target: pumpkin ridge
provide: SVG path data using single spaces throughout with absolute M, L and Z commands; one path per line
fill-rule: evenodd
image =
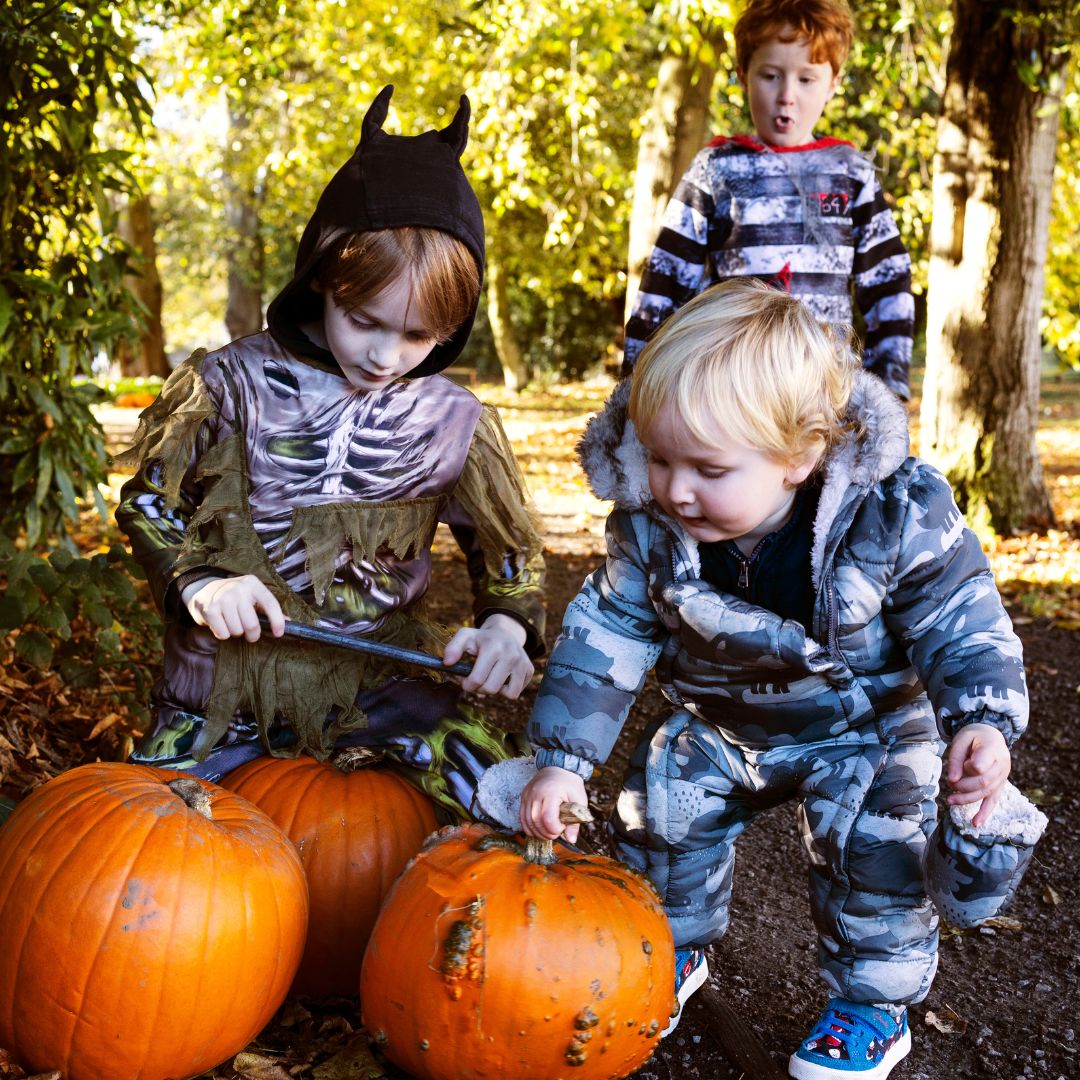
M 130 841 L 138 810 L 136 801 L 128 799 L 109 807 L 108 811 L 90 818 L 80 817 L 87 829 L 79 836 L 79 842 L 103 824 L 117 817 L 126 828 L 119 827 L 109 830 L 111 845 L 103 851 L 98 847 L 101 857 L 97 859 L 97 872 L 95 876 L 82 880 L 83 890 L 77 898 L 76 910 L 83 909 L 95 888 L 110 880 L 119 878 L 118 868 L 111 866 L 115 851 L 122 851 Z M 84 1022 L 80 1028 L 78 1011 L 65 1006 L 64 1011 L 71 1017 L 71 1024 L 64 1033 L 63 1043 L 68 1049 L 67 1069 L 71 1068 L 72 1060 L 79 1056 L 80 1040 L 87 1027 Z M 100 936 L 93 946 L 89 966 L 73 981 L 84 988 L 82 997 L 92 984 L 102 959 L 102 942 L 109 933 L 110 925 L 102 923 Z M 139 849 L 121 870 L 124 878 L 129 877 L 131 867 L 145 845 L 146 837 L 145 831 Z M 93 796 L 92 781 L 81 786 L 88 799 Z M 70 923 L 67 928 L 69 947 L 76 924 Z M 46 891 L 57 884 L 54 877 L 46 881 Z M 21 938 L 25 943 L 31 935 L 25 934 Z M 72 807 L 72 812 L 77 811 L 77 805 Z M 22 966 L 21 957 L 17 970 Z M 64 861 L 70 859 L 70 851 Z M 113 921 L 117 917 L 114 908 Z

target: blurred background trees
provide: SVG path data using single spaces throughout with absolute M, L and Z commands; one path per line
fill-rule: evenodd
M 387 81 L 396 85 L 388 129 L 410 132 L 445 123 L 462 91 L 470 95 L 474 117 L 465 162 L 487 214 L 489 267 L 482 315 L 462 363 L 511 387 L 617 370 L 624 309 L 668 193 L 695 149 L 715 134 L 748 130 L 749 123 L 733 63 L 731 31 L 739 7 L 725 0 L 294 0 L 168 0 L 138 5 L 118 0 L 11 0 L 0 12 L 0 213 L 0 471 L 6 532 L 30 541 L 62 537 L 80 498 L 93 492 L 105 466 L 100 434 L 89 411 L 95 371 L 111 365 L 150 376 L 192 351 L 261 328 L 266 305 L 290 274 L 297 239 L 323 185 L 354 147 L 366 105 Z M 1062 27 L 1075 15 L 1077 0 L 982 4 L 967 0 L 852 0 L 858 27 L 842 93 L 830 104 L 820 130 L 849 139 L 876 161 L 914 265 L 921 333 L 932 296 L 931 222 L 935 217 L 934 160 L 948 123 L 947 90 L 957 88 L 953 48 L 972 45 L 966 10 L 993 9 L 996 50 L 970 62 L 993 79 L 1013 78 L 1034 130 L 1053 124 L 1051 160 L 1001 212 L 1003 236 L 1016 222 L 1019 206 L 1045 199 L 1045 252 L 1037 252 L 1041 287 L 1027 262 L 1029 324 L 1025 358 L 1005 356 L 1004 367 L 1048 361 L 1080 367 L 1080 278 L 1072 259 L 1080 217 L 1080 89 L 1070 36 L 1044 24 L 1035 46 L 1030 13 L 1053 8 Z M 976 455 L 969 440 L 961 466 L 945 460 L 943 401 L 923 419 L 957 483 Z M 1005 531 L 1038 510 L 1037 485 L 988 521 Z M 960 367 L 978 367 L 981 347 L 955 350 Z M 930 365 L 927 378 L 936 396 L 944 377 Z M 996 145 L 1006 165 L 1021 149 Z M 941 304 L 960 299 L 941 289 Z

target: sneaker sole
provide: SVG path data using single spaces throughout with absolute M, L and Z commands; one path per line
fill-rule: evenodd
M 700 988 L 708 980 L 708 964 L 706 959 L 702 962 L 681 985 L 677 999 L 680 1006 L 668 1025 L 661 1034 L 661 1039 L 668 1037 L 677 1028 L 682 1016 L 683 1006 L 690 996 Z
M 789 1058 L 788 1075 L 796 1080 L 837 1080 L 841 1077 L 851 1077 L 855 1080 L 885 1080 L 898 1063 L 910 1052 L 911 1046 L 910 1026 L 889 1050 L 879 1064 L 870 1069 L 831 1067 L 815 1064 L 794 1054 Z

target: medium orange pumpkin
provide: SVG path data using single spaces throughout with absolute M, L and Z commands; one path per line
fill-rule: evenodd
M 423 794 L 386 768 L 362 767 L 350 772 L 348 751 L 334 764 L 304 756 L 293 759 L 266 757 L 242 765 L 221 782 L 262 808 L 297 846 L 308 879 L 311 911 L 304 957 L 292 988 L 296 993 L 315 995 L 356 995 L 363 954 L 382 901 L 410 858 L 418 852 L 425 837 L 438 827 L 434 807 Z
M 475 824 L 440 831 L 398 880 L 384 904 L 364 959 L 361 981 L 362 1022 L 389 1059 L 419 1080 L 468 1080 L 509 1077 L 519 1080 L 610 1080 L 628 1075 L 650 1057 L 673 1009 L 674 948 L 669 924 L 651 883 L 611 859 L 567 851 L 551 864 L 528 861 L 519 841 Z
M 284 998 L 301 957 L 307 919 L 307 889 L 300 860 L 289 841 L 263 812 L 224 789 L 177 772 L 117 762 L 80 766 L 44 784 L 19 805 L 0 832 L 0 1041 L 30 1071 L 60 1070 L 66 1080 L 159 1080 L 196 1076 L 241 1050 L 267 1023 Z

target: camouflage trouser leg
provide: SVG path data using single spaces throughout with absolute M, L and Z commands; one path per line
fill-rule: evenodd
M 680 710 L 650 729 L 633 754 L 610 827 L 618 857 L 649 876 L 662 897 L 677 946 L 714 941 L 727 931 L 736 839 L 757 814 L 785 798 L 754 790 L 754 782 L 740 754 L 713 729 Z
M 385 752 L 387 765 L 430 797 L 447 821 L 460 821 L 476 815 L 475 794 L 480 775 L 496 761 L 531 753 L 524 736 L 503 731 L 490 724 L 479 710 L 466 702 L 457 684 L 422 678 L 393 680 L 360 694 L 356 702 L 367 718 L 367 725 L 347 733 L 337 740 L 335 749 L 362 746 Z M 193 760 L 191 749 L 205 718 L 179 709 L 158 708 L 155 727 L 140 741 L 130 759 L 137 763 L 180 769 L 215 782 L 237 767 L 266 753 L 254 722 L 236 721 L 203 762 Z M 296 740 L 288 724 L 277 725 L 270 740 L 273 749 L 287 752 Z
M 799 799 L 804 842 L 810 855 L 811 901 L 818 936 L 822 978 L 836 994 L 863 1002 L 914 1002 L 925 996 L 936 969 L 937 919 L 923 890 L 921 866 L 927 836 L 932 826 L 940 762 L 935 740 L 883 746 L 875 730 L 866 741 L 854 734 L 835 742 L 744 753 L 724 739 L 715 729 L 680 711 L 655 726 L 634 753 L 611 826 L 619 858 L 649 875 L 660 892 L 678 945 L 716 940 L 727 929 L 736 839 L 758 813 L 791 798 Z
M 935 823 L 935 800 L 941 768 L 937 739 L 888 745 L 876 741 L 857 749 L 845 744 L 816 745 L 813 771 L 800 778 L 802 839 L 810 858 L 811 905 L 818 933 L 820 972 L 833 993 L 854 1001 L 905 1003 L 920 1002 L 928 992 L 937 968 L 938 917 L 922 885 L 927 840 Z

